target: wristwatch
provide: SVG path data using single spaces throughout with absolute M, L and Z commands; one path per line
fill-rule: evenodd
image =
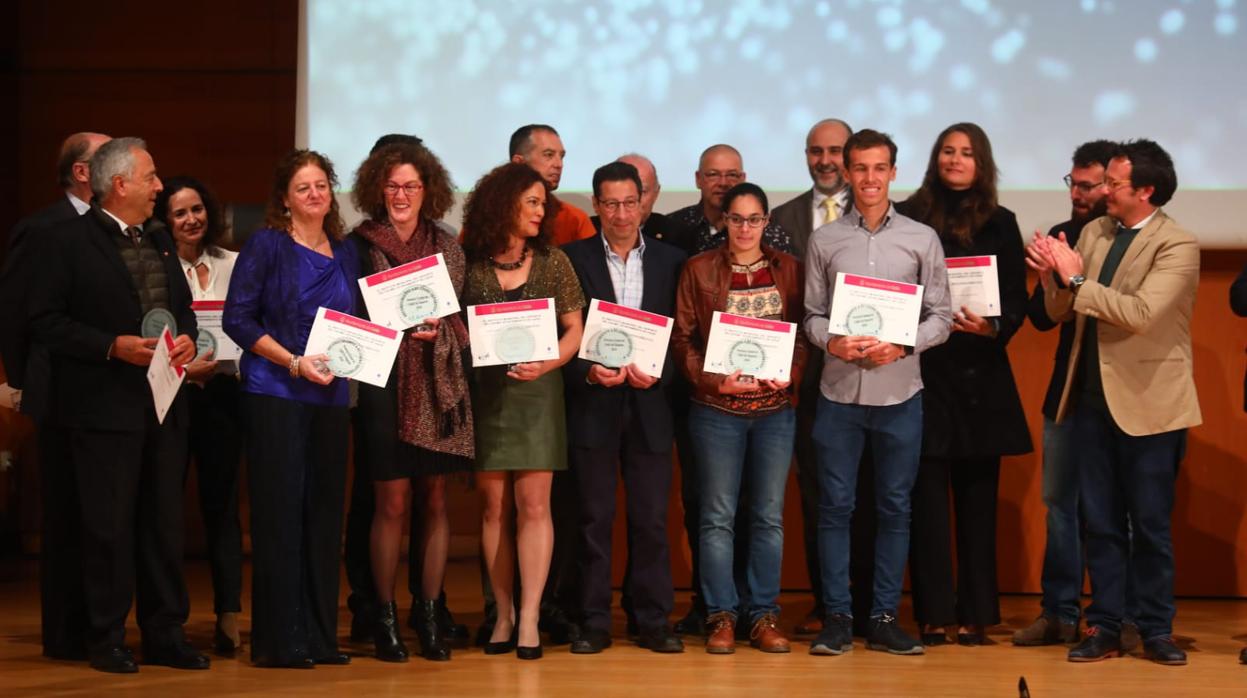
M 1075 274 L 1068 278 L 1068 286 L 1072 292 L 1076 293 L 1085 282 L 1086 280 L 1085 276 L 1081 274 Z

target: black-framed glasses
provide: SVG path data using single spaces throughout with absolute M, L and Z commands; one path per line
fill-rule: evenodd
M 747 227 L 755 229 L 765 226 L 768 220 L 768 216 L 762 215 L 752 215 L 748 217 L 741 216 L 737 214 L 728 214 L 725 219 L 728 226 L 736 228 Z
M 413 196 L 423 190 L 423 184 L 418 182 L 408 182 L 404 184 L 400 184 L 393 182 L 388 182 L 383 187 L 386 194 L 390 196 L 395 196 L 401 189 L 408 197 Z
M 1090 182 L 1075 182 L 1071 174 L 1066 174 L 1063 179 L 1065 186 L 1069 189 L 1077 189 L 1082 194 L 1088 194 L 1097 189 L 1105 185 L 1105 182 L 1092 183 Z
M 613 214 L 618 211 L 621 207 L 626 211 L 630 212 L 636 210 L 639 205 L 639 200 L 630 198 L 623 200 L 599 200 L 599 205 L 608 213 Z

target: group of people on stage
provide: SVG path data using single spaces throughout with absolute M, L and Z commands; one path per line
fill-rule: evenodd
M 138 671 L 123 630 L 135 595 L 145 663 L 200 670 L 211 661 L 185 640 L 182 501 L 188 464 L 195 462 L 213 580 L 216 652 L 232 653 L 241 646 L 240 462 L 245 453 L 252 547 L 250 655 L 257 666 L 299 668 L 350 662 L 337 643 L 343 522 L 353 641 L 373 641 L 378 660 L 407 661 L 396 590 L 405 520 L 410 516 L 410 617 L 424 659 L 444 660 L 471 638 L 446 607 L 447 482 L 471 479 L 482 500 L 481 556 L 488 615 L 476 639 L 486 653 L 541 658 L 543 637 L 589 655 L 611 646 L 611 549 L 617 487 L 624 486 L 628 548 L 623 600 L 631 640 L 655 652 L 683 652 L 682 635 L 704 635 L 707 653 L 733 653 L 742 640 L 764 652 L 790 652 L 789 633 L 778 626 L 785 486 L 796 463 L 815 608 L 793 632 L 811 637 L 810 653 L 838 656 L 864 635 L 866 648 L 910 656 L 944 643 L 979 644 L 1000 620 L 995 553 L 1000 458 L 1032 451 L 1032 443 L 1005 347 L 1025 320 L 1062 334 L 1044 408 L 1043 489 L 1048 512 L 1042 613 L 1012 637 L 1016 645 L 1068 643 L 1070 661 L 1102 660 L 1142 644 L 1146 657 L 1168 665 L 1187 661 L 1172 637 L 1174 564 L 1169 521 L 1186 431 L 1201 422 L 1192 373 L 1189 325 L 1199 271 L 1198 241 L 1162 211 L 1177 187 L 1171 157 L 1151 140 L 1078 146 L 1068 176 L 1071 219 L 1028 241 L 997 196 L 997 170 L 988 136 L 975 123 L 954 123 L 936 137 L 921 187 L 904 202 L 891 203 L 897 146 L 886 134 L 826 118 L 810 128 L 804 150 L 813 188 L 774 210 L 732 146 L 716 144 L 703 151 L 695 175 L 701 201 L 665 216 L 652 211 L 661 187 L 651 161 L 631 153 L 594 171 L 592 217 L 555 197 L 566 151 L 554 127 L 534 123 L 514 132 L 508 161 L 482 176 L 470 190 L 459 235 L 441 220 L 454 203 L 454 186 L 441 160 L 416 136 L 385 135 L 355 172 L 351 200 L 366 219 L 349 232 L 339 212 L 336 168 L 323 153 L 295 149 L 278 162 L 262 227 L 231 252 L 220 206 L 207 186 L 193 177 L 161 178 L 143 140 L 82 133 L 66 140 L 58 167 L 66 198 L 14 228 L 2 278 L 5 369 L 38 426 L 44 509 L 42 583 L 44 653 L 115 673 Z M 551 298 L 558 325 L 557 359 L 474 367 L 465 316 L 430 317 L 404 332 L 385 388 L 334 376 L 327 355 L 304 353 L 319 308 L 368 318 L 358 279 L 441 253 L 461 306 Z M 612 369 L 577 357 L 593 299 L 673 318 L 669 357 L 658 377 L 630 364 Z M 828 321 L 841 273 L 919 286 L 922 309 L 911 345 L 841 332 Z M 706 371 L 706 349 L 717 312 L 797 325 L 788 381 Z M 696 593 L 689 614 L 675 624 L 667 522 L 675 449 Z M 989 317 L 952 304 L 946 259 L 989 256 L 997 264 L 1000 309 Z M 188 380 L 161 421 L 145 377 L 166 324 L 176 339 L 166 351 Z M 243 351 L 240 361 L 219 361 L 197 343 L 193 301 L 224 301 L 222 328 Z M 918 638 L 903 630 L 897 618 L 908 563 Z M 1084 562 L 1092 580 L 1092 603 L 1080 608 Z M 353 447 L 354 480 L 346 513 L 346 465 Z M 1028 295 L 1027 265 L 1041 280 Z

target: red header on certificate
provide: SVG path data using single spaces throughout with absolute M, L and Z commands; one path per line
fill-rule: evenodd
M 544 310 L 550 307 L 551 298 L 486 304 L 473 306 L 474 314 L 478 316 L 540 310 Z
M 326 308 L 324 317 L 328 321 L 337 322 L 345 325 L 390 339 L 394 339 L 398 335 L 398 331 L 357 318 L 353 316 Z
M 162 333 L 161 338 L 167 350 L 170 354 L 174 351 L 175 343 L 173 336 L 166 326 Z M 177 376 L 181 377 L 184 373 L 184 367 L 172 366 Z
M 960 268 L 983 267 L 991 266 L 992 262 L 992 256 L 972 256 L 968 257 L 951 257 L 946 259 L 946 264 L 947 268 Z
M 619 305 L 604 301 L 599 300 L 598 305 L 599 311 L 655 325 L 662 327 L 666 327 L 672 320 L 665 316 L 644 311 L 626 306 Z
M 723 313 L 719 316 L 722 324 L 745 327 L 767 331 L 787 334 L 795 331 L 795 324 L 782 321 L 775 321 Z
M 846 274 L 844 276 L 845 284 L 849 285 L 875 289 L 916 296 L 920 287 L 916 285 L 871 277 Z
M 191 307 L 193 311 L 223 311 L 225 306 L 225 301 L 221 300 L 202 300 L 198 301 L 193 301 Z
M 371 287 L 394 279 L 437 266 L 438 260 L 436 255 L 432 255 L 368 276 L 365 280 L 367 285 Z

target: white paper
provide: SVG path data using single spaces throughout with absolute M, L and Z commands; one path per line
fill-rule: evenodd
M 226 361 L 235 361 L 242 357 L 242 349 L 222 330 L 222 321 L 225 301 L 194 301 L 192 305 L 198 328 L 197 357 L 201 357 L 209 349 L 213 350 L 211 360 Z
M 402 330 L 414 326 L 431 317 L 442 317 L 459 312 L 460 307 L 442 252 L 359 279 L 358 281 L 371 321 L 390 328 Z
M 0 407 L 20 411 L 22 391 L 14 388 L 6 383 L 0 383 Z
M 579 353 L 580 358 L 611 368 L 616 368 L 631 364 L 651 377 L 661 377 L 667 354 L 673 322 L 672 318 L 592 298 L 586 320 Z
M 963 306 L 981 317 L 999 317 L 1002 313 L 1000 298 L 997 258 L 995 254 L 986 256 L 952 257 L 946 259 L 952 310 L 955 314 L 960 312 Z
M 829 334 L 846 336 L 873 336 L 883 341 L 906 346 L 915 346 L 923 295 L 923 285 L 837 272 L 829 318 Z
M 474 367 L 505 365 L 558 358 L 558 337 L 553 298 L 538 299 L 468 306 L 468 326 Z
M 703 371 L 730 375 L 738 370 L 752 378 L 791 381 L 791 366 L 797 333 L 796 323 L 753 318 L 715 311 L 713 317 L 705 352 Z
M 174 347 L 174 337 L 166 325 L 157 339 L 155 352 L 147 371 L 147 377 L 152 393 L 154 406 L 159 423 L 162 423 L 186 376 L 185 369 L 171 365 L 170 354 Z
M 329 356 L 329 369 L 335 376 L 357 380 L 381 387 L 387 384 L 403 336 L 402 332 L 324 307 L 319 307 L 304 352 L 307 356 L 325 354 Z

